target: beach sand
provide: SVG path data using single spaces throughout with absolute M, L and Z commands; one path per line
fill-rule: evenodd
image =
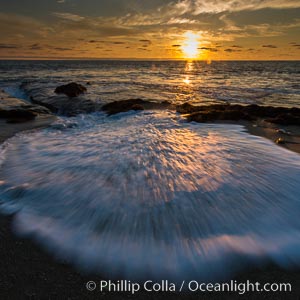
M 9 123 L 8 124 L 6 119 L 0 119 L 0 143 L 4 142 L 7 139 L 13 136 L 17 133 L 21 131 L 31 130 L 48 126 L 50 124 L 55 120 L 55 116 L 44 115 L 40 115 L 42 116 L 38 116 L 35 120 L 19 123 L 15 123 L 13 124 Z
M 300 126 L 290 126 L 292 125 L 286 126 L 280 125 L 280 126 L 263 121 L 265 120 L 261 120 L 253 123 L 249 122 L 245 125 L 249 133 L 259 136 L 264 137 L 276 143 L 277 139 L 282 139 L 282 143 L 278 143 L 277 145 L 298 153 L 300 154 Z
M 92 292 L 87 291 L 86 284 L 88 281 L 92 280 L 98 283 L 102 277 L 98 275 L 80 273 L 66 262 L 56 258 L 50 253 L 45 251 L 28 237 L 18 237 L 13 230 L 13 220 L 14 216 L 0 216 L 0 255 L 1 259 L 0 270 L 0 300 L 25 299 L 30 299 L 34 300 L 41 299 L 75 299 L 164 299 L 166 297 L 174 299 L 239 299 L 242 297 L 237 293 L 172 293 L 139 292 L 134 295 L 127 293 L 113 293 L 96 291 Z M 249 280 L 254 283 L 257 282 L 263 283 L 284 282 L 292 284 L 292 293 L 248 293 L 242 296 L 243 299 L 299 299 L 300 291 L 300 271 L 287 271 L 271 266 L 267 266 L 262 269 L 254 269 L 240 274 L 232 279 L 241 282 L 245 282 Z M 49 125 L 56 117 L 48 115 L 39 116 L 34 120 L 22 123 L 14 124 L 8 124 L 5 119 L 0 119 L 0 143 L 22 130 L 31 130 Z M 274 128 L 258 126 L 253 127 L 251 123 L 244 123 L 250 133 L 263 136 L 273 140 L 279 136 Z M 286 128 L 294 134 L 287 137 L 293 141 L 299 142 L 297 128 Z M 289 149 L 299 152 L 299 146 L 288 147 Z
M 267 267 L 242 273 L 232 279 L 239 283 L 243 283 L 249 281 L 253 283 L 258 282 L 262 284 L 275 282 L 280 283 L 292 283 L 292 292 L 266 293 L 249 292 L 242 296 L 237 293 L 220 293 L 216 292 L 212 293 L 203 293 L 199 292 L 187 293 L 158 293 L 141 291 L 133 295 L 129 293 L 122 292 L 103 292 L 97 291 L 89 292 L 86 288 L 86 283 L 91 280 L 97 283 L 102 279 L 100 275 L 84 274 L 77 271 L 66 262 L 58 259 L 43 250 L 30 239 L 18 237 L 13 231 L 12 226 L 13 216 L 1 216 L 0 221 L 0 239 L 1 237 L 0 250 L 1 261 L 0 268 L 0 296 L 1 300 L 19 300 L 28 299 L 32 300 L 43 299 L 81 300 L 86 299 L 158 299 L 198 299 L 263 299 L 299 299 L 300 291 L 300 272 L 296 271 L 287 271 L 272 267 Z
M 262 119 L 256 121 L 250 122 L 252 121 L 218 121 L 214 123 L 227 124 L 236 124 L 244 126 L 249 133 L 258 136 L 268 139 L 274 142 L 274 146 L 279 146 L 300 154 L 300 126 L 284 125 L 278 125 L 267 122 Z M 281 143 L 275 142 L 279 140 L 277 139 L 281 139 Z

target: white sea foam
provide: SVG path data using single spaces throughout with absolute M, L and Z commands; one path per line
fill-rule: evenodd
M 269 140 L 247 134 L 242 126 L 185 123 L 180 117 L 172 112 L 156 112 L 122 113 L 108 118 L 101 114 L 85 115 L 70 119 L 62 119 L 51 128 L 12 138 L 6 147 L 5 160 L 2 166 L 0 178 L 0 197 L 2 201 L 2 209 L 16 212 L 15 227 L 19 233 L 31 235 L 57 255 L 66 258 L 81 268 L 100 272 L 106 275 L 140 279 L 145 278 L 195 279 L 210 280 L 224 277 L 248 263 L 260 264 L 270 260 L 284 267 L 300 265 L 300 221 L 299 217 L 300 155 L 273 145 Z

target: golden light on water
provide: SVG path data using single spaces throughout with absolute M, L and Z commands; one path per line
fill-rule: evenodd
M 184 83 L 188 85 L 191 83 L 189 77 L 190 76 L 186 76 L 183 80 Z
M 188 74 L 184 77 L 183 81 L 186 85 L 190 85 L 191 83 L 191 81 L 189 73 L 193 71 L 194 67 L 194 61 L 187 61 L 185 67 L 185 73 L 186 73 Z
M 198 46 L 199 48 L 199 35 L 194 33 L 190 31 L 189 31 L 184 34 L 184 41 L 181 47 L 181 49 L 185 58 L 192 59 L 194 59 L 198 57 L 199 53 Z

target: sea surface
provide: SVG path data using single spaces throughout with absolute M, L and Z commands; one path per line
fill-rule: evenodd
M 177 104 L 188 102 L 196 104 L 223 103 L 237 103 L 300 107 L 300 61 L 255 62 L 229 61 L 207 63 L 194 61 L 69 61 L 0 61 L 0 88 L 4 87 L 11 93 L 19 96 L 26 97 L 25 91 L 19 90 L 20 85 L 25 82 L 31 84 L 31 88 L 37 88 L 46 95 L 53 95 L 53 91 L 56 86 L 72 81 L 84 83 L 90 82 L 87 98 L 104 103 L 132 98 L 140 98 L 148 100 L 160 101 L 167 100 Z
M 61 117 L 48 128 L 18 134 L 0 146 L 0 210 L 4 213 L 15 213 L 14 229 L 20 234 L 27 235 L 37 241 L 55 256 L 62 257 L 82 270 L 97 272 L 108 277 L 137 279 L 188 279 L 211 280 L 225 279 L 248 266 L 262 266 L 268 263 L 274 263 L 284 268 L 300 267 L 300 155 L 275 145 L 272 141 L 248 134 L 242 125 L 187 123 L 183 117 L 168 109 L 123 113 L 108 117 L 102 112 L 84 114 L 69 118 Z M 300 62 L 193 62 L 171 61 L 167 62 L 117 61 L 63 61 L 17 62 L 1 61 L 0 86 L 11 94 L 29 100 L 30 91 L 21 89 L 22 82 L 30 82 L 34 89 L 40 88 L 45 97 L 53 94 L 53 89 L 60 84 L 75 81 L 83 84 L 90 82 L 86 96 L 101 103 L 136 98 L 157 101 L 169 100 L 175 103 L 192 102 L 196 104 L 219 103 L 253 103 L 278 106 L 300 106 L 300 93 L 299 88 Z

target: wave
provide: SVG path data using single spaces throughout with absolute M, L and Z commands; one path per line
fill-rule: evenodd
M 99 272 L 107 276 L 137 279 L 190 279 L 212 280 L 223 279 L 249 264 L 260 265 L 271 261 L 283 267 L 300 266 L 300 222 L 299 218 L 300 156 L 283 148 L 276 147 L 266 139 L 249 135 L 242 126 L 232 125 L 185 123 L 180 116 L 172 112 L 149 111 L 136 113 L 131 112 L 109 117 L 100 114 L 82 115 L 75 118 L 61 119 L 50 128 L 27 134 L 21 134 L 6 143 L 0 181 L 1 210 L 15 213 L 15 228 L 18 233 L 30 236 L 38 241 L 54 254 L 67 260 L 84 270 Z

